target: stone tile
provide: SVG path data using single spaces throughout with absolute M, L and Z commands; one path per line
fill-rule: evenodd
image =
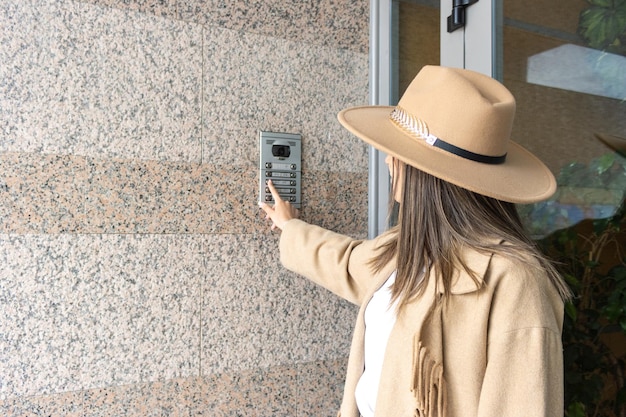
M 198 379 L 192 397 L 192 403 L 188 414 L 192 417 L 212 417 L 241 416 L 254 415 L 254 408 L 243 394 L 235 391 L 235 375 L 231 374 L 218 374 L 216 375 L 206 375 Z
M 91 417 L 103 417 L 117 415 L 125 415 L 126 403 L 126 387 L 121 386 L 119 387 L 113 387 L 87 390 L 83 392 L 84 398 L 84 405 L 85 415 Z
M 339 49 L 346 49 L 367 54 L 369 39 L 369 3 L 365 1 L 337 0 L 305 1 L 295 0 L 264 0 L 260 1 L 242 0 L 225 2 L 220 0 L 77 0 L 82 2 L 129 11 L 138 11 L 144 13 L 229 29 L 276 37 L 299 42 L 326 46 Z
M 201 379 L 201 385 L 196 385 L 195 400 L 189 415 L 196 417 L 234 417 L 241 416 L 252 417 L 275 416 L 296 416 L 296 369 L 292 366 L 276 366 L 268 369 L 261 369 L 247 370 L 239 372 L 208 375 Z
M 303 134 L 305 176 L 303 218 L 349 235 L 366 235 L 367 147 L 339 126 L 335 114 L 346 106 L 367 103 L 367 55 L 362 46 L 365 2 L 327 0 L 305 4 L 293 1 L 221 4 L 146 0 L 10 0 L 0 3 L 0 234 L 0 365 L 0 415 L 173 416 L 295 415 L 297 362 L 327 360 L 346 356 L 356 308 L 278 266 L 276 234 L 269 232 L 257 206 L 258 130 L 294 131 Z M 331 409 L 331 404 L 308 393 L 306 405 L 315 410 Z M 197 14 L 188 19 L 201 25 L 153 16 L 183 16 L 191 4 Z M 331 372 L 323 367 L 302 375 L 305 381 Z M 202 13 L 218 13 L 206 21 Z
M 178 19 L 177 6 L 177 0 L 76 0 L 85 3 L 93 4 L 105 7 L 119 8 L 119 9 L 142 12 L 143 13 L 166 17 L 173 19 Z
M 200 203 L 206 200 L 206 191 L 202 187 L 205 177 L 210 176 L 210 167 L 170 162 L 143 161 L 88 160 L 90 182 L 86 185 L 85 218 L 84 230 L 93 233 L 194 233 L 205 231 L 207 222 L 204 209 Z
M 215 167 L 203 164 L 203 175 L 197 195 L 201 197 L 198 203 L 203 221 L 202 228 L 206 233 L 253 233 L 259 229 L 260 210 L 258 206 L 258 168 L 246 166 L 219 166 Z
M 257 204 L 255 170 L 249 167 L 222 167 L 205 164 L 166 163 L 153 161 L 94 161 L 89 162 L 91 180 L 87 188 L 85 207 L 85 230 L 92 233 L 243 233 L 255 230 L 259 210 Z
M 84 417 L 83 413 L 82 394 L 78 392 L 71 392 L 52 395 L 36 397 L 16 398 L 4 401 L 0 401 L 0 412 L 2 416 L 9 417 L 59 416 L 68 417 Z
M 258 205 L 258 173 L 255 167 L 235 166 L 231 167 L 171 162 L 103 160 L 71 156 L 0 153 L 0 231 L 7 233 L 179 233 L 269 233 Z M 356 237 L 364 237 L 367 233 L 367 173 L 303 172 L 303 198 L 302 219 Z
M 369 3 L 365 1 L 337 0 L 306 1 L 294 0 L 263 0 L 259 1 L 243 0 L 225 2 L 218 0 L 178 0 L 178 13 L 182 19 L 209 25 L 291 40 L 302 43 L 322 45 L 334 48 L 347 49 L 363 53 L 368 52 L 369 22 Z
M 266 370 L 264 369 L 245 373 L 239 378 L 235 380 L 235 386 L 234 391 L 243 393 L 248 400 L 245 404 L 252 404 L 253 414 L 245 413 L 244 415 L 287 417 L 293 416 L 296 409 L 296 391 L 297 373 L 295 368 L 287 366 L 276 366 Z M 236 407 L 241 406 L 237 404 L 232 404 Z
M 7 0 L 0 4 L 0 127 L 3 134 L 0 152 L 31 152 L 105 157 L 200 162 L 201 142 L 201 100 L 200 91 L 202 67 L 202 29 L 199 25 L 65 0 Z
M 176 415 L 168 412 L 172 409 L 167 401 L 171 399 L 165 396 L 165 390 L 166 382 L 153 382 L 149 383 L 143 383 L 88 390 L 83 392 L 84 398 L 85 417 L 103 417 L 116 416 L 139 417 L 152 417 L 171 416 Z
M 4 360 L 0 363 L 0 375 L 11 375 L 0 386 L 0 396 L 29 396 L 99 387 L 113 386 L 197 374 L 199 367 L 199 278 L 204 275 L 199 241 L 192 236 L 84 235 L 63 235 L 0 235 L 0 263 L 5 266 L 0 272 L 0 316 L 4 317 L 0 330 L 0 344 Z
M 220 417 L 251 416 L 307 416 L 334 415 L 339 406 L 345 370 L 345 360 L 330 360 L 249 370 L 196 377 L 192 377 L 91 389 L 50 395 L 12 399 L 0 401 L 0 412 L 7 417 L 57 416 L 70 417 L 84 417 L 135 416 L 139 417 L 158 416 L 176 417 L 203 416 Z
M 203 388 L 207 385 L 204 378 L 200 377 L 190 377 L 170 380 L 153 384 L 159 387 L 157 394 L 159 397 L 163 416 L 174 417 L 189 417 L 195 415 L 194 412 L 203 408 L 203 404 L 207 403 L 209 391 Z M 215 393 L 215 390 L 210 391 Z
M 45 232 L 50 233 L 77 232 L 81 230 L 84 223 L 84 196 L 87 179 L 86 163 L 84 159 L 50 155 L 45 155 L 5 153 L 0 155 L 0 232 L 9 233 L 34 233 Z
M 273 235 L 212 235 L 206 237 L 205 243 L 207 264 L 207 275 L 204 281 L 202 314 L 203 318 L 202 366 L 204 375 L 240 371 L 245 369 L 268 368 L 276 364 L 341 357 L 347 354 L 353 325 L 357 311 L 355 307 L 325 290 L 283 269 L 279 263 L 277 251 L 277 237 Z
M 364 173 L 307 171 L 303 176 L 302 187 L 303 204 L 302 209 L 302 220 L 357 238 L 366 238 L 368 229 L 368 174 Z
M 208 27 L 205 38 L 204 127 L 203 162 L 208 164 L 258 166 L 259 130 L 302 134 L 303 170 L 367 172 L 368 148 L 364 143 L 346 131 L 335 118 L 342 108 L 367 103 L 368 56 L 362 54 L 216 28 Z
M 298 413 L 296 417 L 334 416 L 340 408 L 343 392 L 345 375 L 347 365 L 347 358 L 340 360 L 319 361 L 308 363 L 297 364 L 298 371 L 297 382 L 298 391 L 296 396 Z

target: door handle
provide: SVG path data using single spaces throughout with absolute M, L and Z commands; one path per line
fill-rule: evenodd
M 469 6 L 476 3 L 479 0 L 452 0 L 453 5 L 452 8 L 452 14 L 447 17 L 447 32 L 450 33 L 460 28 L 465 26 L 466 16 L 465 9 Z

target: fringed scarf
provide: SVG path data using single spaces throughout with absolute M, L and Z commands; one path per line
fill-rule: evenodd
M 412 362 L 413 374 L 412 391 L 416 400 L 416 417 L 446 417 L 446 389 L 443 366 L 442 325 L 441 318 L 443 298 L 436 290 L 433 299 L 433 304 L 430 308 L 428 315 L 423 322 L 421 330 L 415 334 L 413 341 L 413 358 Z

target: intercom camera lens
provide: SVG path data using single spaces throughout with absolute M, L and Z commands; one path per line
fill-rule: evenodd
M 279 157 L 286 158 L 290 156 L 290 147 L 286 145 L 273 145 L 272 148 L 272 155 L 275 157 Z

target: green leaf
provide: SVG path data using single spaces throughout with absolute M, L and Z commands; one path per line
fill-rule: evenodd
M 613 0 L 588 0 L 591 5 L 600 7 L 607 8 L 611 7 L 613 3 Z
M 580 282 L 577 277 L 571 274 L 564 274 L 563 278 L 564 278 L 567 283 L 574 289 L 576 289 L 580 286 Z
M 574 402 L 570 404 L 569 405 L 566 412 L 567 417 L 585 417 L 585 407 L 583 403 L 579 402 Z
M 597 159 L 597 164 L 596 169 L 599 175 L 604 173 L 612 167 L 615 161 L 615 154 L 613 153 L 607 153 L 598 158 Z
M 604 49 L 610 46 L 618 47 L 621 43 L 619 38 L 625 36 L 626 30 L 626 1 L 596 0 L 590 1 L 591 7 L 585 10 L 580 14 L 579 23 L 579 33 L 588 42 L 591 47 L 599 49 Z
M 567 302 L 565 305 L 565 311 L 568 316 L 574 321 L 576 321 L 577 317 L 577 312 L 576 308 L 571 302 Z
M 624 312 L 624 310 L 620 306 L 615 304 L 613 304 L 606 306 L 603 310 L 603 315 L 608 319 L 611 321 L 617 321 L 618 317 L 622 316 Z M 624 319 L 620 319 L 620 325 L 622 325 L 622 321 L 626 320 L 626 317 L 622 318 Z

